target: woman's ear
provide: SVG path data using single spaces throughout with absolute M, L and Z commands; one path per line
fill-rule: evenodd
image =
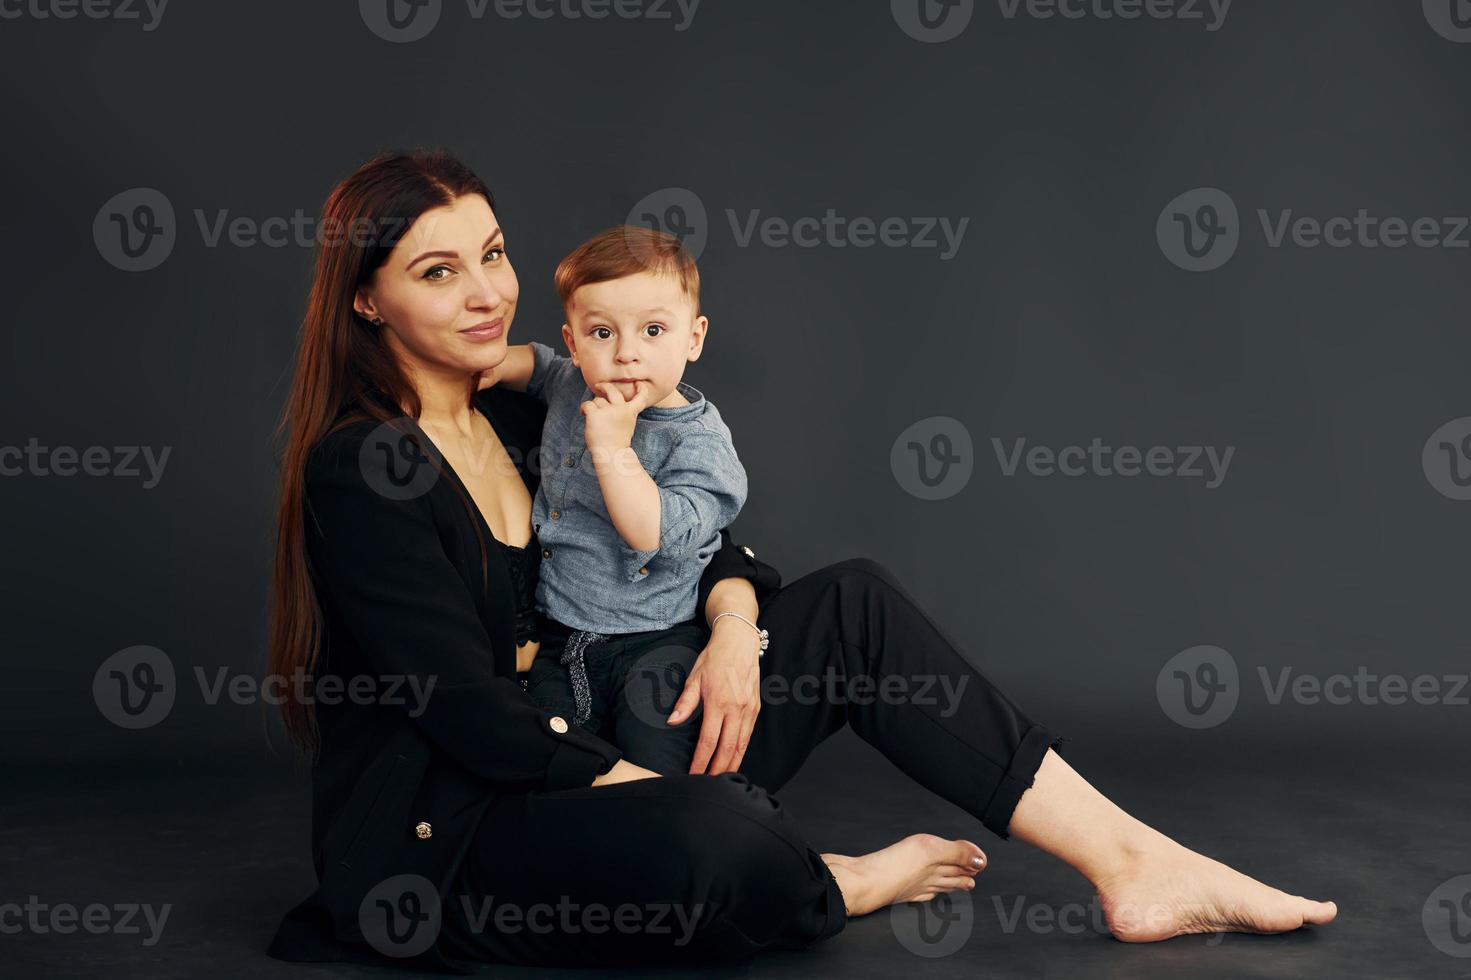
M 708 317 L 700 316 L 693 322 L 690 335 L 690 345 L 688 357 L 688 361 L 693 362 L 698 360 L 702 352 L 709 325 Z
M 371 298 L 360 288 L 355 294 L 353 304 L 354 311 L 360 316 L 372 322 L 377 316 L 376 309 Z
M 564 323 L 562 327 L 562 336 L 564 343 L 568 350 L 571 359 L 575 366 L 580 366 L 573 334 L 569 324 Z

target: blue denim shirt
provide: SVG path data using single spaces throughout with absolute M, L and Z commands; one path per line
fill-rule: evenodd
M 681 381 L 677 389 L 691 403 L 685 407 L 647 407 L 638 416 L 630 446 L 658 488 L 661 506 L 659 548 L 637 552 L 623 541 L 609 516 L 586 440 L 580 404 L 595 397 L 572 360 L 539 343 L 532 343 L 535 367 L 526 391 L 548 404 L 540 454 L 541 483 L 533 505 L 533 524 L 543 551 L 536 597 L 541 612 L 573 628 L 609 634 L 665 629 L 695 616 L 699 578 L 720 544 L 719 532 L 735 519 L 747 496 L 747 477 L 718 410 L 696 388 Z

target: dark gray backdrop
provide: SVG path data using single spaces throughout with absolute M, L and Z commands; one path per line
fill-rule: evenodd
M 41 17 L 30 0 L 0 21 L 8 196 L 0 259 L 9 316 L 0 402 L 4 446 L 171 448 L 161 479 L 43 475 L 33 467 L 3 478 L 8 683 L 0 686 L 0 726 L 12 765 L 271 760 L 254 704 L 207 704 L 193 672 L 261 673 L 275 468 L 271 442 L 308 283 L 309 247 L 210 243 L 198 222 L 314 216 L 330 186 L 379 149 L 436 145 L 458 152 L 494 187 L 523 292 L 512 340 L 558 342 L 551 268 L 582 236 L 625 219 L 645 197 L 670 218 L 668 187 L 690 190 L 706 212 L 702 261 L 712 331 L 706 357 L 687 375 L 723 409 L 753 487 L 737 533 L 789 578 L 854 554 L 885 561 L 972 655 L 1034 714 L 1089 739 L 1221 749 L 1287 736 L 1346 759 L 1367 739 L 1465 740 L 1471 708 L 1451 703 L 1466 657 L 1467 451 L 1471 236 L 1454 219 L 1471 213 L 1466 100 L 1471 48 L 1446 2 L 1237 2 L 1214 31 L 1211 18 L 1069 18 L 979 1 L 959 36 L 934 44 L 888 3 L 704 0 L 684 30 L 675 19 L 474 16 L 464 0 L 444 0 L 432 32 L 408 44 L 385 40 L 353 2 L 172 3 L 158 20 Z M 1225 479 L 1005 474 L 992 440 L 1058 449 L 1098 438 L 1110 446 L 1235 447 Z M 943 248 L 742 243 L 730 220 L 824 218 L 968 221 L 953 257 Z M 180 676 L 168 717 L 137 732 L 110 724 L 94 696 L 93 677 L 109 655 L 138 644 L 162 649 Z M 1358 672 L 1439 678 L 1432 704 L 1271 702 L 1258 672 L 1318 677 Z M 1236 711 L 1199 730 L 1172 720 L 1170 657 L 1206 644 L 1227 652 L 1239 672 Z M 1293 217 L 1435 218 L 1436 245 L 1273 246 L 1261 222 Z M 131 220 L 138 187 L 158 190 L 173 208 L 174 245 L 153 269 L 125 271 L 111 214 Z M 1205 222 L 1200 188 L 1218 188 L 1238 211 L 1202 271 L 1187 271 L 1176 215 Z M 945 416 L 958 461 L 941 500 L 920 499 L 910 441 L 927 446 Z

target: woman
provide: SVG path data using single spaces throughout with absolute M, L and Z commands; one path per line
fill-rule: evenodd
M 805 946 L 836 934 L 849 916 L 970 886 L 986 858 L 974 844 L 919 835 L 860 859 L 814 852 L 772 797 L 824 738 L 847 723 L 917 781 L 969 811 L 1000 837 L 1016 836 L 1069 862 L 1097 887 L 1110 930 L 1130 942 L 1208 931 L 1282 931 L 1333 919 L 1336 907 L 1276 891 L 1168 840 L 1102 797 L 1052 750 L 1058 741 L 986 680 L 880 565 L 861 559 L 826 567 L 782 589 L 775 571 L 723 539 L 702 583 L 699 607 L 714 626 L 670 719 L 681 722 L 702 707 L 700 746 L 690 776 L 658 777 L 621 759 L 616 747 L 532 705 L 515 680 L 538 649 L 530 597 L 538 563 L 529 525 L 542 409 L 531 398 L 478 383 L 502 362 L 519 292 L 489 189 L 460 163 L 439 153 L 381 156 L 348 177 L 330 195 L 292 392 L 287 407 L 271 638 L 271 673 L 309 676 L 359 697 L 306 698 L 283 705 L 287 731 L 315 754 L 313 852 L 320 887 L 284 920 L 270 952 L 296 961 L 406 956 L 455 970 L 469 959 L 546 965 L 747 954 L 772 946 Z M 798 697 L 803 682 L 936 678 L 961 696 L 942 710 L 924 699 Z M 762 675 L 792 695 L 760 704 Z M 771 636 L 763 658 L 753 623 Z

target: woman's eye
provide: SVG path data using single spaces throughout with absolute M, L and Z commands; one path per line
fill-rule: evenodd
M 496 246 L 486 252 L 486 257 L 494 256 L 496 257 L 490 261 L 497 261 L 505 255 L 504 247 Z
M 437 273 L 449 273 L 449 267 L 444 265 L 439 265 L 431 268 L 424 273 L 423 278 L 433 281 L 442 281 L 443 277 Z

